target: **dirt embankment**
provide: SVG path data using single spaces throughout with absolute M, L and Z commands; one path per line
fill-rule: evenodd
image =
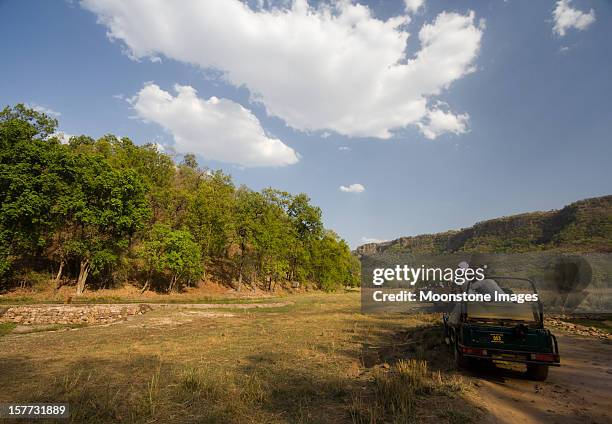
M 575 335 L 594 338 L 604 340 L 612 340 L 612 333 L 606 330 L 612 323 L 609 319 L 603 319 L 593 320 L 592 316 L 584 315 L 586 316 L 554 316 L 546 319 L 546 326 L 552 330 L 560 330 Z M 586 324 L 591 323 L 598 323 L 602 328 L 598 328 L 592 325 L 585 325 L 571 321 L 578 320 Z
M 20 325 L 37 325 L 60 324 L 66 325 L 71 324 L 107 324 L 125 320 L 134 315 L 141 315 L 154 309 L 246 309 L 280 307 L 290 304 L 290 302 L 277 302 L 275 303 L 235 303 L 179 304 L 107 304 L 101 305 L 97 304 L 89 305 L 37 305 L 0 307 L 0 322 L 10 322 Z
M 16 324 L 25 325 L 68 324 L 105 324 L 123 320 L 134 315 L 140 315 L 152 309 L 151 306 L 143 304 L 132 304 L 128 305 L 52 305 L 18 306 L 0 308 L 0 322 L 11 322 Z

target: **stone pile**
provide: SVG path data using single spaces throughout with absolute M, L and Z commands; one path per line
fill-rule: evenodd
M 561 320 L 562 319 L 548 318 L 545 323 L 547 327 L 557 328 L 570 333 L 576 334 L 581 336 L 592 337 L 605 340 L 608 339 L 612 339 L 612 335 L 605 331 L 592 326 L 586 326 L 572 323 Z
M 130 316 L 143 314 L 152 309 L 149 305 L 141 304 L 119 305 L 112 305 L 52 305 L 18 306 L 0 308 L 0 322 L 11 322 L 23 325 L 60 324 L 104 324 L 111 323 L 127 319 Z

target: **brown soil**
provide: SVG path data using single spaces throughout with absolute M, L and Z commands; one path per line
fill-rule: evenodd
M 551 368 L 546 382 L 534 382 L 525 378 L 520 370 L 498 367 L 473 373 L 481 403 L 487 414 L 485 422 L 492 423 L 577 423 L 584 424 L 612 422 L 612 414 L 609 407 L 612 402 L 612 345 L 606 341 L 567 334 L 557 334 L 562 364 L 559 368 Z

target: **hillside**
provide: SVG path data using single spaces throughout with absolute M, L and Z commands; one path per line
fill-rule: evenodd
M 612 195 L 587 199 L 570 204 L 559 210 L 526 213 L 479 222 L 471 227 L 447 232 L 406 237 L 401 237 L 392 241 L 381 243 L 369 243 L 358 247 L 355 252 L 360 255 L 369 255 L 387 252 L 402 252 L 418 254 L 436 254 L 460 252 L 504 253 L 549 250 L 581 252 L 595 252 L 608 253 L 612 252 Z

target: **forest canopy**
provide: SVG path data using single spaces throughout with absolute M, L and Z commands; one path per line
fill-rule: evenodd
M 308 281 L 324 291 L 359 284 L 359 262 L 351 253 L 348 245 L 332 231 L 323 228 L 321 212 L 305 194 L 294 195 L 270 188 L 257 192 L 243 186 L 236 187 L 230 176 L 219 170 L 200 169 L 194 154 L 186 154 L 179 164 L 153 144 L 138 145 L 128 138 L 106 135 L 96 140 L 87 136 L 76 136 L 63 143 L 57 135 L 58 120 L 20 104 L 1 110 L 0 115 L 0 276 L 4 288 L 16 283 L 28 271 L 52 272 L 55 285 L 74 284 L 79 295 L 87 288 L 116 287 L 130 282 L 145 290 L 169 291 L 196 284 L 204 279 L 216 281 L 238 289 L 245 285 L 273 291 L 276 286 Z

